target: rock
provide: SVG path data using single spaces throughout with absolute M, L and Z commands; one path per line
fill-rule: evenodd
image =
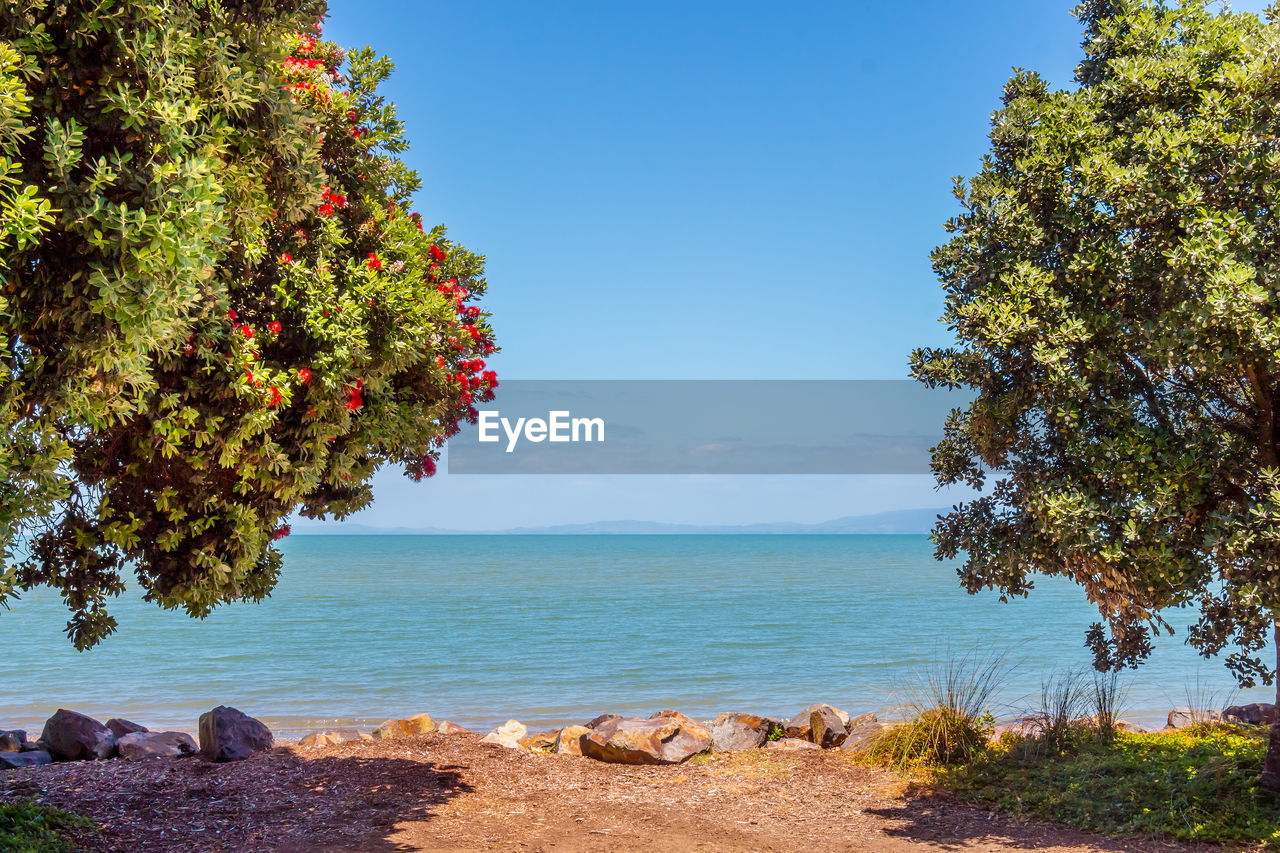
M 430 715 L 425 713 L 420 713 L 407 718 L 395 720 L 388 720 L 384 722 L 372 732 L 372 738 L 377 739 L 428 734 L 435 732 L 438 728 Z
M 583 755 L 603 761 L 626 764 L 678 764 L 697 754 L 708 751 L 712 746 L 712 736 L 705 727 L 678 712 L 660 712 L 649 719 L 619 719 L 606 722 L 580 737 L 580 745 Z
M 782 751 L 791 751 L 820 750 L 821 748 L 817 744 L 805 739 L 787 737 L 775 741 L 771 741 L 766 744 L 767 749 Z
M 735 712 L 726 712 L 718 715 L 710 727 L 713 743 L 713 750 L 722 752 L 753 749 L 761 747 L 767 742 L 770 732 L 774 726 L 782 727 L 782 722 L 750 714 Z
M 54 758 L 47 751 L 39 750 L 30 750 L 22 752 L 0 752 L 0 768 L 16 768 L 39 765 L 50 764 Z
M 105 725 L 118 740 L 128 734 L 135 733 L 144 733 L 149 732 L 148 728 L 124 719 L 118 718 L 111 718 L 106 721 Z
M 1051 722 L 1049 715 L 1043 712 L 1040 712 L 1025 716 L 1021 719 L 1020 730 L 1023 737 L 1028 739 L 1037 738 L 1044 734 L 1049 729 Z
M 271 749 L 274 744 L 272 733 L 266 725 L 236 709 L 226 706 L 219 706 L 199 716 L 199 747 L 201 752 L 215 762 L 239 761 L 247 758 L 255 752 Z
M 810 712 L 811 741 L 824 749 L 840 747 L 848 737 L 847 726 L 850 721 L 847 715 L 842 719 L 837 713 L 837 709 L 827 705 L 820 705 Z
M 839 749 L 843 751 L 861 751 L 871 747 L 887 726 L 879 722 L 876 713 L 867 713 L 850 720 L 847 729 L 847 735 Z
M 126 733 L 118 742 L 120 754 L 125 760 L 136 761 L 159 758 L 172 758 L 194 755 L 199 751 L 199 747 L 189 734 L 181 732 L 144 732 Z
M 301 738 L 298 745 L 305 748 L 321 748 L 357 740 L 372 740 L 372 737 L 353 728 L 342 728 L 333 730 L 313 732 Z
M 528 734 L 526 726 L 518 721 L 514 720 L 510 720 L 498 727 L 481 739 L 481 744 L 491 744 L 519 750 L 522 746 L 521 742 Z
M 582 755 L 581 740 L 582 736 L 593 731 L 585 726 L 570 726 L 562 729 L 558 732 L 556 740 L 551 751 L 557 754 Z
M 472 731 L 454 722 L 445 720 L 438 723 L 437 732 L 443 734 L 471 734 Z
M 560 733 L 560 729 L 551 729 L 529 734 L 519 740 L 519 745 L 526 749 L 539 752 L 550 752 L 554 747 Z
M 117 739 L 108 728 L 96 720 L 83 714 L 59 708 L 45 723 L 41 738 L 47 745 L 48 751 L 55 760 L 89 760 L 110 758 L 116 753 Z
M 1268 725 L 1274 722 L 1277 712 L 1276 705 L 1269 703 L 1254 703 L 1243 706 L 1229 706 L 1222 711 L 1222 719 L 1227 722 L 1248 725 Z
M 807 707 L 801 711 L 786 724 L 784 731 L 785 736 L 789 738 L 798 738 L 812 740 L 812 727 L 811 714 L 816 710 L 823 708 L 830 708 L 841 721 L 843 725 L 847 725 L 850 719 L 848 713 L 842 710 L 826 704 L 816 704 Z
M 33 747 L 28 743 L 25 730 L 7 730 L 5 731 L 0 731 L 0 752 L 11 752 L 15 753 L 25 751 Z
M 622 715 L 607 713 L 600 715 L 585 723 L 584 727 L 593 730 L 606 723 L 623 719 Z
M 1219 712 L 1179 706 L 1170 711 L 1167 718 L 1167 727 L 1176 729 L 1185 728 L 1200 723 L 1215 722 L 1221 720 L 1222 716 Z

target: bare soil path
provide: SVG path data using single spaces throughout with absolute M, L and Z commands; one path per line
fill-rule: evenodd
M 0 774 L 0 799 L 33 798 L 89 816 L 103 827 L 98 835 L 80 839 L 86 851 L 345 853 L 349 851 L 484 851 L 720 851 L 810 853 L 821 851 L 1027 851 L 1151 851 L 1213 850 L 1152 840 L 1116 841 L 1036 823 L 1021 823 L 912 789 L 899 775 L 860 765 L 838 752 L 779 753 L 761 750 L 668 767 L 633 767 L 604 764 L 580 757 L 524 753 L 478 743 L 478 736 L 439 734 L 370 743 L 357 742 L 318 750 L 283 747 L 240 763 L 215 765 L 196 758 L 145 763 L 83 762 L 24 769 Z

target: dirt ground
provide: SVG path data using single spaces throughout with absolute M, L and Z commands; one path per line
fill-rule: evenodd
M 281 747 L 239 763 L 215 765 L 197 757 L 132 764 L 120 761 L 59 764 L 0 773 L 0 799 L 32 798 L 83 814 L 101 824 L 99 833 L 77 839 L 86 851 L 213 851 L 307 853 L 406 851 L 737 851 L 888 851 L 1183 851 L 1207 849 L 1147 840 L 1120 842 L 1036 823 L 1020 823 L 912 789 L 899 775 L 860 765 L 838 752 L 780 753 L 760 750 L 662 767 L 634 767 L 605 764 L 581 757 L 524 753 L 478 743 L 478 736 L 437 734 L 387 741 L 350 743 L 323 749 Z

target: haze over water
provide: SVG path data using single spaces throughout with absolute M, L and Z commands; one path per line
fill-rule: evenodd
M 891 712 L 933 660 L 974 650 L 1005 652 L 1015 668 L 993 709 L 999 717 L 1036 709 L 1042 679 L 1052 671 L 1089 666 L 1082 635 L 1097 614 L 1074 585 L 1042 579 L 1029 599 L 1002 604 L 992 592 L 970 597 L 959 588 L 953 565 L 937 564 L 924 536 L 296 536 L 284 542 L 285 570 L 274 596 L 263 604 L 225 607 L 201 622 L 126 597 L 113 605 L 122 628 L 98 648 L 79 654 L 61 633 L 66 617 L 59 598 L 43 590 L 26 596 L 0 617 L 0 727 L 36 730 L 60 706 L 99 717 L 123 716 L 153 727 L 193 730 L 198 714 L 218 704 L 234 705 L 287 735 L 326 725 L 376 723 L 423 711 L 482 730 L 513 717 L 533 725 L 579 722 L 604 712 L 645 715 L 670 707 L 700 718 L 733 709 L 787 717 L 812 702 L 826 701 L 854 712 Z M 1203 660 L 1182 643 L 1188 618 L 1171 620 L 1180 634 L 1160 642 L 1150 662 L 1124 677 L 1129 685 L 1126 719 L 1159 726 L 1171 706 L 1186 704 L 1188 689 L 1239 701 L 1274 701 L 1270 687 L 1232 693 L 1233 683 L 1222 664 Z

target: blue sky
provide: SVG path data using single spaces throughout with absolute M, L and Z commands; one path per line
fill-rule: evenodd
M 503 352 L 491 361 L 503 379 L 799 378 L 902 379 L 913 346 L 946 344 L 949 335 L 937 319 L 943 302 L 927 256 L 944 235 L 941 224 L 956 211 L 950 177 L 974 172 L 985 148 L 990 116 L 1013 66 L 1037 69 L 1056 85 L 1069 87 L 1082 36 L 1067 2 L 641 2 L 331 1 L 326 34 L 347 47 L 369 44 L 398 63 L 384 93 L 397 104 L 413 147 L 405 159 L 425 180 L 418 207 L 427 221 L 447 223 L 453 238 L 488 256 L 489 308 Z M 417 486 L 388 470 L 378 476 L 375 505 L 356 519 L 365 524 L 485 528 L 629 518 L 716 523 L 823 519 L 878 510 L 947 505 L 956 495 L 938 495 L 925 477 L 440 477 Z M 1261 11 L 1264 1 L 1233 3 L 1236 10 Z

